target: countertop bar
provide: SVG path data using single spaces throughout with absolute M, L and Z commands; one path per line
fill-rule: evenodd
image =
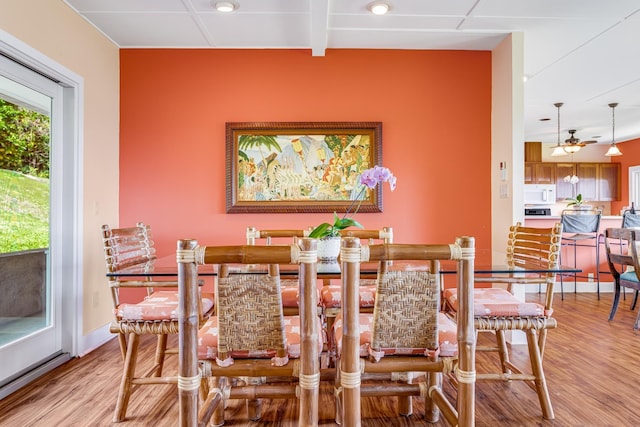
M 527 220 L 560 220 L 560 215 L 556 216 L 552 215 L 548 216 L 540 215 L 529 215 L 524 217 Z M 603 220 L 615 220 L 622 221 L 622 216 L 616 215 L 605 215 L 601 216 L 602 221 Z

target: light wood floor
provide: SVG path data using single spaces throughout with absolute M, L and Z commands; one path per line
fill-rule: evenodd
M 544 364 L 556 417 L 553 421 L 542 419 L 536 394 L 523 383 L 477 383 L 476 421 L 478 426 L 640 426 L 640 333 L 632 328 L 636 313 L 629 310 L 629 298 L 621 303 L 614 322 L 607 322 L 612 294 L 604 294 L 599 302 L 593 294 L 568 294 L 562 301 L 557 296 L 555 303 L 555 315 L 559 323 L 559 329 L 550 331 Z M 73 360 L 0 402 L 0 426 L 110 426 L 122 364 L 118 351 L 117 342 L 113 340 L 85 357 Z M 177 422 L 177 387 L 169 385 L 139 387 L 133 394 L 124 426 L 175 426 Z M 233 401 L 226 407 L 227 426 L 295 426 L 295 401 L 265 401 L 262 422 L 247 422 L 243 406 Z M 363 399 L 363 426 L 434 426 L 423 421 L 423 407 L 416 399 L 414 415 L 408 418 L 396 417 L 393 398 L 379 399 Z M 333 427 L 334 407 L 332 385 L 322 383 L 319 425 Z M 478 354 L 478 371 L 494 360 L 492 355 Z M 516 346 L 513 359 L 526 357 L 525 346 Z M 443 420 L 437 426 L 447 425 Z

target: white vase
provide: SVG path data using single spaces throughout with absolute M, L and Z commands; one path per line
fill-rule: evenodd
M 341 237 L 327 237 L 319 239 L 317 247 L 318 261 L 318 272 L 340 272 L 340 265 L 338 262 L 338 257 L 340 253 Z

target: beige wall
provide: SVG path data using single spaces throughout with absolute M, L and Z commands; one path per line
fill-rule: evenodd
M 82 196 L 83 222 L 81 227 L 83 250 L 80 258 L 83 266 L 82 289 L 82 327 L 85 334 L 106 324 L 112 319 L 110 296 L 104 277 L 105 266 L 99 231 L 100 226 L 105 222 L 115 226 L 118 220 L 119 122 L 119 49 L 60 0 L 2 0 L 0 19 L 0 29 L 8 33 L 52 60 L 84 78 L 84 94 L 80 125 L 82 149 L 80 153 L 83 157 Z

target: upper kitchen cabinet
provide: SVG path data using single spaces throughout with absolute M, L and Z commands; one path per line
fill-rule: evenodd
M 603 200 L 599 198 L 598 187 L 598 163 L 578 163 L 576 166 L 576 174 L 580 180 L 576 185 L 576 192 L 582 195 L 583 200 L 590 201 L 596 200 L 601 201 Z
M 601 201 L 603 202 L 620 200 L 620 175 L 621 167 L 620 163 L 556 163 L 556 194 L 558 200 L 563 200 L 569 198 L 574 198 L 578 193 L 582 195 L 583 199 L 587 201 Z M 579 182 L 574 186 L 569 183 L 564 181 L 564 177 L 574 175 L 579 178 Z
M 525 165 L 524 176 L 525 184 L 556 184 L 556 163 L 551 163 L 527 162 Z
M 564 178 L 568 176 L 570 177 L 576 174 L 576 163 L 554 163 L 556 166 L 556 194 L 557 200 L 563 200 L 573 198 L 575 198 L 577 194 L 575 186 L 569 182 L 565 181 Z
M 621 163 L 598 163 L 598 170 L 599 175 L 598 186 L 599 201 L 616 201 L 621 200 Z

